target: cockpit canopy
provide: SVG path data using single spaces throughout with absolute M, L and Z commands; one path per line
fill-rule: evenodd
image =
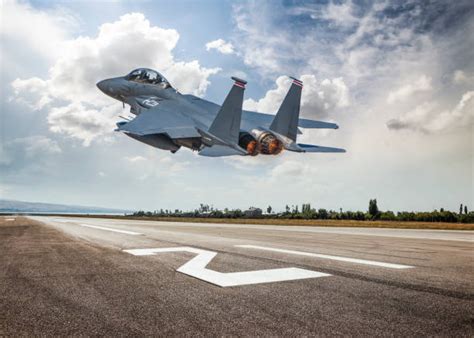
M 145 68 L 142 68 L 131 71 L 125 78 L 126 80 L 135 82 L 155 85 L 159 85 L 160 87 L 165 88 L 171 87 L 170 83 L 161 74 L 156 71 L 149 69 Z

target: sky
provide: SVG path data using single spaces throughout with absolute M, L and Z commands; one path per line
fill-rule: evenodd
M 32 201 L 146 210 L 169 209 L 193 210 L 203 203 L 219 208 L 271 207 L 282 211 L 286 205 L 309 203 L 316 208 L 352 210 L 366 210 L 370 198 L 377 198 L 380 210 L 413 211 L 439 209 L 458 210 L 460 202 L 474 209 L 474 4 L 471 0 L 449 1 L 59 1 L 3 1 L 1 5 L 0 114 L 0 198 Z M 290 85 L 289 75 L 304 81 L 301 117 L 339 123 L 339 130 L 304 130 L 298 142 L 346 148 L 345 154 L 299 154 L 284 152 L 278 156 L 204 158 L 184 148 L 174 154 L 147 146 L 114 131 L 119 115 L 130 115 L 119 102 L 102 94 L 94 85 L 101 79 L 123 75 L 138 67 L 148 67 L 162 72 L 179 92 L 194 94 L 220 104 L 232 85 L 230 77 L 234 75 L 248 80 L 243 108 L 275 114 Z

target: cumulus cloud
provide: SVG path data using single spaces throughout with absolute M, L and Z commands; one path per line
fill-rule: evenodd
M 32 136 L 28 137 L 17 139 L 12 142 L 24 145 L 25 154 L 29 157 L 36 156 L 42 154 L 52 154 L 61 153 L 62 151 L 59 145 L 56 141 L 44 136 Z
M 302 163 L 299 161 L 291 160 L 287 160 L 275 166 L 271 171 L 270 176 L 271 180 L 276 181 L 274 182 L 279 182 L 284 179 L 294 180 L 295 177 L 311 177 L 317 174 L 317 168 L 306 163 Z
M 56 107 L 52 107 L 47 117 L 51 132 L 60 133 L 81 140 L 84 146 L 89 146 L 92 141 L 97 137 L 103 135 L 109 135 L 114 128 L 114 117 L 121 111 L 121 107 L 116 105 L 108 105 L 101 108 L 88 107 L 84 104 L 80 102 L 74 102 L 68 105 Z
M 301 106 L 301 114 L 310 117 L 322 117 L 327 116 L 330 111 L 337 108 L 342 108 L 348 106 L 349 102 L 349 90 L 342 78 L 326 79 L 318 81 L 314 75 L 303 74 L 300 78 L 304 84 L 302 93 Z M 244 108 L 250 110 L 255 110 L 260 112 L 275 113 L 278 109 L 287 93 L 292 81 L 291 79 L 285 76 L 279 76 L 276 81 L 276 88 L 267 91 L 263 97 L 259 100 L 247 99 L 244 103 Z
M 48 92 L 48 86 L 47 82 L 37 77 L 33 77 L 28 79 L 23 80 L 18 78 L 14 80 L 11 84 L 15 95 L 18 101 L 24 104 L 30 108 L 34 110 L 39 110 L 49 104 L 52 100 Z
M 217 39 L 206 43 L 206 50 L 209 51 L 212 49 L 214 49 L 223 54 L 231 54 L 235 53 L 233 44 L 222 39 Z
M 236 41 L 237 39 L 240 53 L 242 49 L 241 55 L 245 64 L 257 68 L 262 74 L 276 73 L 281 71 L 282 67 L 282 59 L 294 56 L 293 49 L 298 49 L 294 43 L 299 41 L 292 41 L 289 37 L 287 32 L 279 27 L 274 27 L 272 22 L 268 22 L 268 18 L 272 18 L 280 11 L 264 3 L 247 2 L 249 3 L 238 3 L 233 6 L 234 13 L 233 17 L 236 25 L 237 31 Z
M 422 75 L 417 79 L 410 83 L 404 85 L 397 89 L 393 91 L 389 92 L 387 99 L 387 103 L 394 103 L 398 101 L 402 101 L 407 98 L 419 92 L 428 91 L 432 89 L 431 83 L 432 79 L 426 75 Z
M 414 109 L 404 114 L 401 117 L 387 121 L 388 129 L 397 130 L 406 129 L 427 132 L 435 132 L 448 131 L 461 128 L 472 128 L 474 121 L 474 91 L 468 91 L 462 95 L 461 99 L 453 109 L 449 110 L 439 110 L 436 103 L 430 102 L 425 102 L 419 105 Z
M 157 152 L 153 150 L 148 153 L 147 157 L 140 156 L 130 157 L 126 157 L 125 160 L 133 166 L 137 166 L 139 174 L 135 177 L 140 180 L 144 180 L 160 178 L 166 176 L 174 176 L 179 174 L 190 165 L 189 161 L 179 160 L 176 157 L 181 155 L 168 153 L 170 152 Z
M 17 138 L 0 144 L 0 166 L 8 167 L 17 162 L 21 162 L 26 160 L 38 162 L 43 160 L 47 156 L 61 153 L 62 150 L 57 141 L 53 140 L 48 137 L 41 135 L 35 135 L 21 138 Z
M 453 74 L 452 80 L 454 84 L 461 85 L 473 85 L 474 83 L 474 74 L 468 74 L 467 72 L 457 69 Z
M 146 160 L 146 158 L 142 156 L 135 156 L 131 157 L 126 157 L 126 161 L 127 160 L 133 163 L 133 162 L 144 161 Z
M 210 82 L 207 78 L 217 73 L 222 69 L 218 68 L 205 68 L 201 67 L 198 61 L 195 60 L 190 62 L 176 62 L 168 69 L 167 73 L 177 89 L 185 93 L 192 93 L 199 96 L 204 95 Z
M 314 19 L 320 18 L 331 21 L 337 25 L 344 26 L 351 26 L 355 24 L 358 19 L 353 14 L 353 10 L 354 12 L 352 1 L 346 1 L 348 2 L 338 4 L 331 1 L 321 12 L 321 14 L 319 15 L 312 14 L 311 17 Z
M 0 32 L 2 39 L 2 53 L 6 50 L 16 55 L 17 51 L 33 53 L 40 58 L 53 59 L 62 53 L 60 45 L 66 40 L 69 30 L 77 26 L 77 20 L 73 15 L 59 8 L 47 11 L 35 9 L 26 2 L 8 1 L 2 1 L 0 5 L 2 13 L 2 26 Z M 16 43 L 14 48 L 3 48 L 11 42 L 21 42 L 21 44 Z
M 208 78 L 220 69 L 202 67 L 197 60 L 187 62 L 175 60 L 173 52 L 179 38 L 179 33 L 173 29 L 165 29 L 151 25 L 142 13 L 132 13 L 121 16 L 116 22 L 102 24 L 96 37 L 81 37 L 63 41 L 60 56 L 50 69 L 48 78 L 42 79 L 37 77 L 26 79 L 16 79 L 12 84 L 17 99 L 36 109 L 49 107 L 48 121 L 51 130 L 83 141 L 86 147 L 92 140 L 113 130 L 114 115 L 119 112 L 117 103 L 112 104 L 110 99 L 98 91 L 95 85 L 100 79 L 127 74 L 132 69 L 141 66 L 155 68 L 161 72 L 182 92 L 203 96 L 210 82 Z

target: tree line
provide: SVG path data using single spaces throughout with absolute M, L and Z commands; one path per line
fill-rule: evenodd
M 163 209 L 152 211 L 139 211 L 132 214 L 133 216 L 152 217 L 184 217 L 207 218 L 259 218 L 304 219 L 339 220 L 377 221 L 375 220 L 390 221 L 432 222 L 467 223 L 474 223 L 474 212 L 468 210 L 466 205 L 461 204 L 458 213 L 442 209 L 426 212 L 414 212 L 404 211 L 400 212 L 386 211 L 379 210 L 376 199 L 370 199 L 367 211 L 344 211 L 341 209 L 338 211 L 321 208 L 318 209 L 314 208 L 308 203 L 300 205 L 286 206 L 284 211 L 276 213 L 271 206 L 266 207 L 265 214 L 262 209 L 252 207 L 247 210 L 225 208 L 221 210 L 205 204 L 200 204 L 200 207 L 192 211 L 183 211 L 178 209 L 172 210 Z

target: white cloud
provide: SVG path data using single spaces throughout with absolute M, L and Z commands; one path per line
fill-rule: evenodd
M 402 129 L 417 130 L 425 132 L 433 132 L 450 131 L 461 128 L 471 128 L 474 121 L 474 91 L 468 91 L 462 95 L 461 99 L 453 109 L 449 110 L 439 110 L 436 103 L 432 102 L 425 102 L 419 105 L 414 109 L 404 114 L 399 118 L 388 121 L 387 125 L 389 129 L 398 130 Z
M 223 54 L 231 54 L 235 53 L 233 44 L 222 39 L 217 39 L 206 43 L 206 50 L 209 51 L 212 49 L 216 49 L 219 52 Z
M 52 99 L 48 93 L 48 86 L 47 82 L 37 77 L 33 77 L 25 80 L 19 79 L 15 79 L 11 84 L 18 101 L 26 105 L 34 110 L 40 110 L 52 101 Z
M 334 22 L 336 25 L 345 26 L 351 26 L 355 24 L 358 19 L 353 14 L 353 6 L 352 1 L 348 1 L 344 3 L 336 4 L 334 2 L 330 2 L 327 7 L 324 8 L 320 16 L 312 14 L 312 18 L 315 19 L 320 18 Z
M 179 38 L 178 32 L 173 29 L 165 29 L 151 25 L 142 13 L 132 13 L 121 16 L 119 20 L 101 25 L 97 37 L 80 37 L 70 40 L 66 40 L 60 45 L 55 47 L 61 49 L 61 54 L 49 71 L 49 78 L 16 79 L 12 84 L 17 99 L 37 109 L 49 107 L 48 121 L 51 130 L 83 141 L 83 145 L 89 145 L 97 136 L 109 134 L 114 130 L 114 116 L 118 111 L 119 104 L 110 105 L 111 100 L 100 92 L 95 85 L 99 80 L 110 77 L 124 75 L 134 68 L 142 66 L 154 68 L 161 72 L 182 92 L 203 95 L 209 84 L 208 78 L 220 69 L 202 67 L 197 60 L 187 62 L 174 60 L 173 51 Z M 49 16 L 42 18 L 47 21 Z
M 318 81 L 314 75 L 304 74 L 300 78 L 303 82 L 303 87 L 301 103 L 301 114 L 310 117 L 324 117 L 331 111 L 337 108 L 342 108 L 348 106 L 349 102 L 349 91 L 342 78 L 326 79 L 322 81 Z M 276 88 L 269 90 L 260 100 L 247 99 L 244 103 L 244 108 L 250 110 L 255 110 L 260 112 L 275 113 L 278 109 L 287 93 L 292 81 L 291 79 L 285 76 L 279 76 L 276 81 Z
M 92 141 L 97 137 L 103 135 L 109 135 L 114 128 L 114 117 L 121 111 L 121 107 L 116 105 L 109 105 L 102 108 L 86 107 L 82 102 L 73 102 L 68 105 L 56 107 L 52 107 L 47 117 L 51 132 L 60 133 L 81 140 L 84 146 L 89 146 Z
M 280 58 L 288 55 L 287 51 L 291 44 L 291 49 L 298 49 L 289 38 L 284 30 L 279 29 L 277 34 L 266 18 L 274 16 L 269 11 L 274 9 L 262 3 L 251 3 L 241 3 L 233 5 L 234 13 L 234 18 L 238 34 L 237 39 L 238 39 L 239 53 L 242 57 L 245 64 L 256 68 L 264 74 L 280 72 L 282 68 Z
M 210 82 L 207 78 L 217 73 L 222 69 L 218 68 L 205 68 L 201 67 L 198 61 L 195 60 L 190 62 L 176 62 L 168 69 L 167 73 L 170 79 L 173 79 L 174 86 L 181 92 L 194 94 L 200 96 L 204 95 Z
M 146 159 L 145 157 L 141 156 L 135 156 L 131 157 L 125 157 L 128 161 L 132 162 L 132 163 L 140 161 L 145 161 Z
M 40 154 L 55 154 L 63 152 L 57 142 L 47 137 L 43 136 L 31 136 L 29 137 L 21 138 L 14 141 L 15 143 L 22 144 L 24 147 L 25 154 L 29 157 L 36 156 Z
M 411 96 L 419 92 L 428 91 L 432 90 L 432 84 L 431 86 L 432 79 L 425 75 L 421 75 L 418 79 L 411 82 L 402 86 L 394 91 L 389 92 L 387 99 L 387 103 L 394 103 L 398 101 L 402 101 Z
M 156 149 L 149 149 L 148 156 L 146 157 L 141 156 L 127 157 L 124 159 L 133 166 L 137 166 L 139 169 L 136 179 L 143 180 L 161 178 L 165 176 L 176 176 L 189 166 L 189 162 L 180 158 L 184 155 L 178 154 L 172 154 L 168 152 L 160 151 L 156 151 Z
M 38 10 L 34 8 L 26 2 L 8 1 L 2 1 L 0 4 L 2 15 L 2 23 L 0 33 L 2 40 L 2 44 L 9 41 L 16 41 L 18 50 L 31 52 L 41 58 L 53 59 L 60 55 L 62 50 L 61 45 L 66 39 L 69 30 L 77 25 L 77 20 L 69 13 L 59 8 L 52 10 Z
M 270 177 L 273 181 L 278 182 L 284 179 L 294 180 L 297 177 L 309 177 L 313 176 L 317 174 L 317 168 L 306 163 L 301 163 L 301 161 L 287 160 L 275 166 L 271 171 Z
M 453 77 L 452 79 L 454 84 L 463 85 L 473 85 L 474 83 L 474 76 L 473 74 L 469 74 L 461 70 L 456 70 L 453 75 Z
M 58 143 L 50 138 L 42 135 L 36 135 L 32 136 L 24 137 L 7 141 L 0 145 L 0 165 L 5 166 L 11 166 L 14 162 L 29 161 L 38 162 L 44 160 L 49 155 L 55 155 L 61 153 L 62 150 Z

